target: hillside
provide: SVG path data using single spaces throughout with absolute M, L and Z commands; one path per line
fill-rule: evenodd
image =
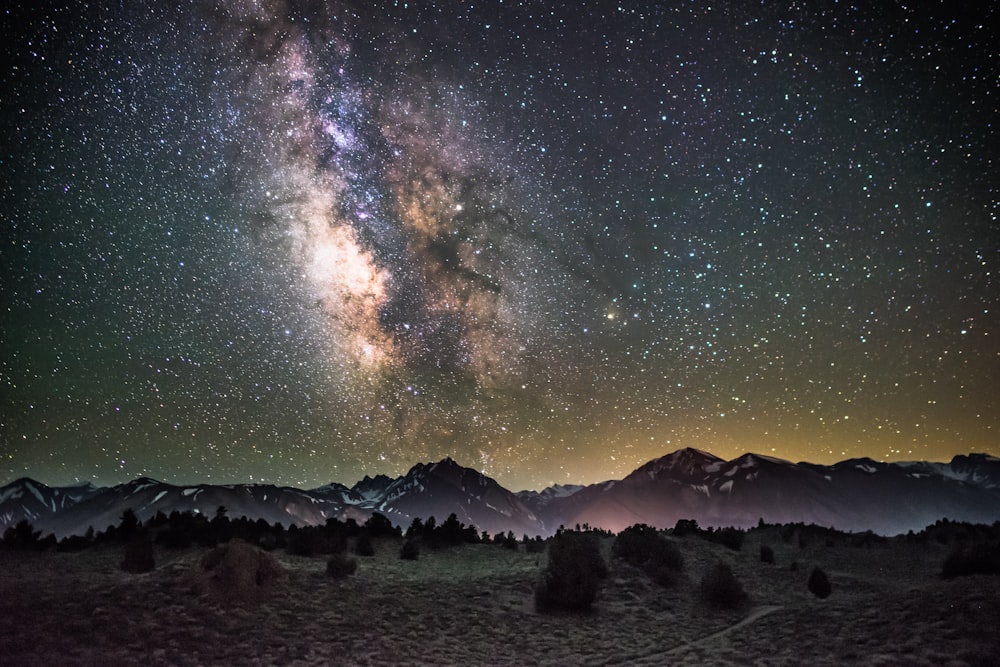
M 357 574 L 339 581 L 325 577 L 323 558 L 303 558 L 272 552 L 289 574 L 258 606 L 235 607 L 193 593 L 185 575 L 203 556 L 204 550 L 157 551 L 158 568 L 149 574 L 129 575 L 116 568 L 121 550 L 103 546 L 76 554 L 0 552 L 0 653 L 7 664 L 29 665 L 142 664 L 146 665 L 365 664 L 477 665 L 718 664 L 834 664 L 986 665 L 1000 653 L 1000 638 L 982 629 L 1000 627 L 1000 577 L 977 576 L 945 581 L 937 576 L 948 547 L 932 541 L 921 545 L 898 540 L 857 547 L 783 540 L 778 527 L 751 531 L 739 552 L 692 537 L 677 540 L 686 562 L 683 579 L 672 589 L 658 587 L 637 570 L 613 558 L 594 611 L 585 615 L 538 615 L 532 607 L 532 588 L 546 557 L 484 544 L 423 553 L 417 562 L 400 561 L 397 540 L 377 540 L 375 558 L 360 558 Z M 710 565 L 720 558 L 730 563 L 751 597 L 743 609 L 721 612 L 706 607 L 696 596 L 697 581 Z M 805 590 L 808 572 L 816 564 L 829 572 L 834 594 L 821 601 Z M 760 543 L 774 547 L 775 564 L 759 562 Z M 605 555 L 610 553 L 610 539 L 604 539 Z

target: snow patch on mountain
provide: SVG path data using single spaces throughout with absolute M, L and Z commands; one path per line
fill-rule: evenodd
M 29 481 L 25 483 L 25 486 L 29 492 L 31 492 L 43 505 L 47 505 L 47 503 L 41 492 L 34 484 Z

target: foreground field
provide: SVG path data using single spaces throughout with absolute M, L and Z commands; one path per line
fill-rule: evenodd
M 325 558 L 301 558 L 273 552 L 289 575 L 266 590 L 259 604 L 237 605 L 192 591 L 190 574 L 204 555 L 203 550 L 157 551 L 157 570 L 146 574 L 128 574 L 117 569 L 122 550 L 105 546 L 75 554 L 0 552 L 0 663 L 7 665 L 388 665 L 496 665 L 829 664 L 990 665 L 1000 654 L 1000 577 L 977 576 L 945 581 L 937 576 L 948 547 L 897 543 L 858 547 L 786 544 L 774 531 L 752 531 L 739 553 L 694 537 L 677 540 L 686 560 L 684 579 L 672 589 L 661 589 L 632 567 L 609 557 L 610 570 L 593 613 L 582 615 L 540 615 L 533 610 L 532 591 L 546 556 L 509 551 L 494 545 L 470 545 L 442 551 L 424 550 L 418 561 L 400 561 L 398 541 L 377 541 L 374 558 L 359 558 L 357 574 L 339 581 L 325 576 Z M 750 596 L 750 603 L 738 610 L 719 612 L 700 603 L 696 587 L 702 574 L 720 558 L 730 563 Z M 831 576 L 833 595 L 821 601 L 806 590 L 806 579 L 813 566 L 821 567 Z M 775 564 L 760 563 L 760 542 L 774 547 Z M 610 538 L 603 546 L 610 557 Z

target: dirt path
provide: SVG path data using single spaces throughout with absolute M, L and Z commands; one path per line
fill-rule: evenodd
M 754 609 L 744 618 L 738 622 L 719 631 L 673 648 L 665 652 L 665 655 L 680 653 L 692 647 L 709 645 L 719 639 L 768 615 L 784 608 L 782 605 L 765 605 Z
M 634 654 L 630 655 L 626 664 L 635 665 L 663 665 L 668 655 L 676 658 L 687 652 L 708 649 L 709 651 L 719 645 L 721 639 L 731 633 L 785 607 L 781 605 L 764 605 L 751 610 L 749 614 L 737 622 L 720 630 L 666 650 L 657 650 L 638 655 Z M 705 663 L 704 659 L 697 659 L 692 663 Z M 682 657 L 682 662 L 677 664 L 688 664 Z M 619 664 L 606 662 L 601 664 Z

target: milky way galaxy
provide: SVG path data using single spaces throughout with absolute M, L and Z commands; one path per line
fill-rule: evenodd
M 972 450 L 1000 454 L 1000 321 L 997 135 L 1000 59 L 992 44 L 993 6 L 878 7 L 840 2 L 751 8 L 744 3 L 332 2 L 234 0 L 91 8 L 17 3 L 3 9 L 3 185 L 0 477 L 110 484 L 146 474 L 167 481 L 267 481 L 306 487 L 378 473 L 399 474 L 415 463 L 450 456 L 516 489 L 617 478 L 650 459 L 689 445 L 729 458 L 750 450 L 796 460 L 945 458 Z

